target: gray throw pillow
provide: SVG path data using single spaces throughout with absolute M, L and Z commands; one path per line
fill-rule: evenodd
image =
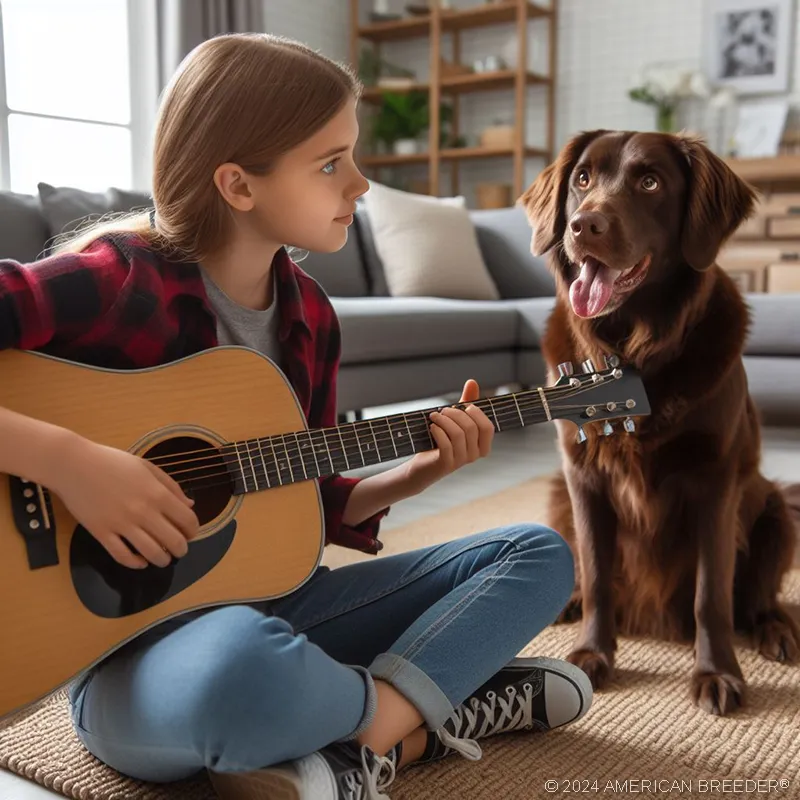
M 74 230 L 88 219 L 98 219 L 106 214 L 114 212 L 126 212 L 138 209 L 144 209 L 152 206 L 152 200 L 147 193 L 127 191 L 115 188 L 110 188 L 104 192 L 96 193 L 69 187 L 55 187 L 46 183 L 38 183 L 40 201 L 51 237 Z

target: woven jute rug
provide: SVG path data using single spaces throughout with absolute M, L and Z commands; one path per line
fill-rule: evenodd
M 614 687 L 595 695 L 590 712 L 576 724 L 546 734 L 503 736 L 485 743 L 483 760 L 473 764 L 455 756 L 435 765 L 404 770 L 390 789 L 392 800 L 495 800 L 540 798 L 565 793 L 614 797 L 695 797 L 703 794 L 733 798 L 767 794 L 800 799 L 800 669 L 767 662 L 741 642 L 736 651 L 749 686 L 748 707 L 727 718 L 715 718 L 693 707 L 688 694 L 692 647 L 661 642 L 620 639 L 617 659 L 618 675 Z M 86 753 L 72 731 L 63 692 L 0 728 L 0 766 L 73 798 L 85 800 L 213 800 L 214 794 L 205 779 L 167 785 L 142 784 L 115 773 Z M 385 554 L 431 544 L 511 522 L 543 519 L 547 481 L 538 479 L 385 533 Z M 525 650 L 524 654 L 562 658 L 570 651 L 577 625 L 547 627 Z M 793 613 L 800 618 L 800 570 L 793 571 L 784 586 L 784 598 Z M 326 562 L 334 566 L 363 557 L 338 550 L 326 553 Z

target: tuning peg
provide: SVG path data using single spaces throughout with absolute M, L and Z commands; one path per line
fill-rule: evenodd
M 607 368 L 612 369 L 618 367 L 620 363 L 620 359 L 615 355 L 611 354 L 612 355 L 605 355 L 604 358 Z
M 627 417 L 623 424 L 625 431 L 629 433 L 634 433 L 636 429 L 635 422 L 633 418 Z
M 589 358 L 582 363 L 582 369 L 584 373 L 591 373 L 596 372 L 595 366 L 591 358 Z
M 573 366 L 571 362 L 563 362 L 558 365 L 558 372 L 561 377 L 565 377 L 573 375 L 574 371 Z
M 608 436 L 613 435 L 614 431 L 612 424 L 608 421 L 606 421 L 603 426 L 603 435 Z
M 578 427 L 576 438 L 576 442 L 580 444 L 585 442 L 587 440 L 587 436 L 585 432 L 582 427 Z

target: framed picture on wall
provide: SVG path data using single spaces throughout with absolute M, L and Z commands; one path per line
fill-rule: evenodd
M 705 0 L 705 47 L 707 72 L 710 82 L 720 86 L 730 86 L 739 94 L 757 94 L 789 91 L 794 33 L 794 0 Z

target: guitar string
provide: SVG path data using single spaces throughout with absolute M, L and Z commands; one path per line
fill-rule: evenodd
M 270 481 L 271 471 L 262 452 L 255 452 L 249 449 L 245 452 L 240 452 L 239 469 L 233 464 L 226 466 L 223 470 L 187 479 L 182 477 L 216 467 L 216 463 L 190 469 L 179 470 L 175 472 L 167 472 L 171 477 L 183 485 L 192 482 L 204 482 L 204 488 L 222 484 L 205 484 L 206 479 L 224 476 L 228 479 L 222 483 L 228 483 L 240 473 L 247 487 L 249 478 L 257 485 L 259 476 L 255 468 L 261 461 L 261 477 L 266 479 L 266 483 L 271 486 Z M 280 460 L 288 460 L 287 470 L 292 477 L 292 482 L 296 482 L 294 478 L 295 467 L 302 469 L 304 474 L 306 470 L 304 455 L 299 449 L 295 449 L 290 452 L 287 446 L 286 451 L 286 458 Z M 530 418 L 530 423 L 535 424 L 547 421 L 546 415 L 542 414 L 537 418 Z M 275 475 L 279 482 L 283 474 L 274 459 L 269 463 L 275 463 Z M 557 410 L 567 410 L 571 408 L 584 408 L 583 404 L 573 406 L 559 406 Z M 385 459 L 381 458 L 380 460 L 391 460 L 407 455 L 413 455 L 413 453 L 404 453 Z M 325 455 L 320 458 L 328 461 L 333 468 L 333 458 Z M 208 460 L 219 462 L 221 455 Z M 362 464 L 354 467 L 366 466 L 366 461 L 362 458 Z M 408 438 L 404 441 L 400 442 L 401 446 L 409 442 Z M 587 421 L 605 422 L 606 420 L 591 420 Z M 294 458 L 298 458 L 298 464 L 293 463 Z M 353 456 L 357 454 L 353 452 L 348 454 Z M 274 458 L 279 458 L 277 453 Z M 514 416 L 507 419 L 517 418 Z M 254 462 L 251 457 L 255 458 Z
M 370 419 L 331 427 L 301 430 L 235 442 L 229 442 L 215 448 L 213 453 L 197 456 L 197 451 L 187 451 L 156 456 L 148 460 L 162 468 L 227 456 L 237 457 L 238 448 L 252 441 L 256 447 L 259 441 L 289 437 L 294 435 L 307 437 L 320 432 L 327 444 L 329 434 L 335 437 L 340 434 L 347 435 L 355 433 L 356 437 L 369 428 L 369 437 L 374 439 L 373 426 L 386 424 L 390 428 L 388 439 L 394 439 L 391 429 L 392 422 L 403 428 L 415 427 L 415 432 L 419 433 L 428 428 L 431 423 L 427 415 L 432 411 L 454 406 L 441 407 Z M 503 419 L 507 421 L 519 416 L 517 406 L 522 411 L 545 409 L 537 392 L 518 393 L 517 396 L 532 395 L 506 409 L 501 407 L 500 412 L 505 415 Z M 584 387 L 571 387 L 563 399 L 567 399 L 591 390 L 596 384 Z M 499 405 L 511 403 L 506 395 L 501 399 L 491 401 Z M 490 404 L 487 416 L 497 419 L 498 415 Z M 547 405 L 552 408 L 559 398 L 548 399 Z M 419 415 L 426 415 L 421 428 Z M 478 405 L 486 401 L 481 399 L 473 404 Z M 182 456 L 192 456 L 187 459 L 179 460 Z M 418 417 L 410 422 L 410 417 Z

